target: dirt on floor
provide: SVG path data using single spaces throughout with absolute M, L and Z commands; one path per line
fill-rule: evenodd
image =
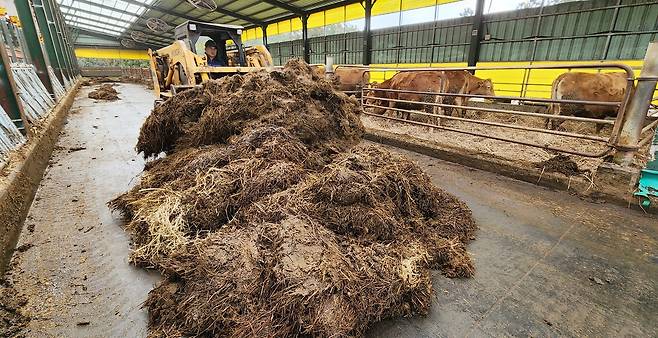
M 106 83 L 101 85 L 93 91 L 88 94 L 88 97 L 93 99 L 100 100 L 112 101 L 119 100 L 118 93 L 113 87 L 115 85 L 113 84 Z
M 19 337 L 28 323 L 29 321 L 29 316 L 23 312 L 23 307 L 28 300 L 14 288 L 10 280 L 5 279 L 0 281 L 0 337 Z
M 465 245 L 474 238 L 476 227 L 467 205 L 433 185 L 427 175 L 414 163 L 375 145 L 357 146 L 363 133 L 357 101 L 338 91 L 300 60 L 291 60 L 282 70 L 262 71 L 210 81 L 201 88 L 188 90 L 159 105 L 143 124 L 136 149 L 149 158 L 165 152 L 166 156 L 148 163 L 138 185 L 109 204 L 129 218 L 127 228 L 133 239 L 132 262 L 161 270 L 166 279 L 151 292 L 145 303 L 148 311 L 151 336 L 361 336 L 371 324 L 386 318 L 428 314 L 433 297 L 430 269 L 437 268 L 450 277 L 469 277 L 475 272 Z
M 581 170 L 575 162 L 565 154 L 559 154 L 547 160 L 538 163 L 536 167 L 543 171 L 548 172 L 554 172 L 561 173 L 567 176 L 577 176 L 587 171 L 585 170 Z
M 406 135 L 444 145 L 448 148 L 459 148 L 473 154 L 486 154 L 530 167 L 537 167 L 562 153 L 555 151 L 447 130 L 442 130 L 383 118 L 378 116 L 362 115 L 362 121 L 365 127 Z M 595 172 L 598 167 L 609 155 L 604 154 L 608 148 L 605 142 L 507 128 L 452 120 L 442 119 L 441 126 L 497 137 L 516 140 L 561 149 L 602 155 L 596 158 L 567 154 L 561 155 L 560 160 L 565 160 L 575 164 L 574 170 L 568 174 L 590 172 Z M 465 118 L 535 128 L 544 128 L 546 122 L 544 118 L 486 112 L 466 111 Z M 597 134 L 595 124 L 576 121 L 566 121 L 560 125 L 562 131 L 609 138 L 613 126 L 607 125 Z M 648 147 L 643 147 L 638 153 L 635 159 L 635 165 L 641 168 L 648 159 Z M 426 116 L 411 114 L 411 120 L 426 123 L 437 123 Z M 388 112 L 386 116 L 397 116 Z

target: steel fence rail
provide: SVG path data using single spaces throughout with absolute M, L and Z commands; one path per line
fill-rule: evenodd
M 47 115 L 55 104 L 55 100 L 50 95 L 36 73 L 34 66 L 20 63 L 15 63 L 11 65 L 11 71 L 13 74 L 17 88 L 17 93 L 21 100 L 25 109 L 25 114 L 30 123 L 37 123 L 43 117 Z
M 509 96 L 497 96 L 473 94 L 450 93 L 442 92 L 431 92 L 417 91 L 393 89 L 365 88 L 363 89 L 367 91 L 377 91 L 392 92 L 416 94 L 420 94 L 442 96 L 476 98 L 480 98 L 496 100 L 510 100 L 529 101 L 547 103 L 579 104 L 587 105 L 608 106 L 620 106 L 623 102 L 598 101 L 576 100 L 549 99 L 541 98 L 532 98 Z
M 442 119 L 460 121 L 470 123 L 486 125 L 534 132 L 557 135 L 602 142 L 608 142 L 609 138 L 602 137 L 554 130 L 523 126 L 519 125 L 506 124 L 481 120 L 477 120 L 452 116 L 433 114 L 420 111 L 409 110 L 398 108 L 388 108 L 388 110 L 417 114 L 425 116 L 434 117 L 441 121 Z M 379 107 L 374 105 L 364 104 L 364 107 Z M 382 115 L 374 114 L 380 116 Z
M 432 124 L 407 120 L 399 118 L 387 116 L 379 115 L 363 111 L 363 114 L 396 121 L 412 124 L 459 133 L 480 137 L 501 141 L 519 144 L 532 147 L 554 151 L 591 158 L 599 158 L 608 155 L 614 148 L 610 146 L 605 146 L 608 148 L 598 153 L 589 153 L 566 149 L 558 148 L 546 145 L 541 145 L 528 142 L 501 137 L 470 131 Z
M 538 70 L 562 69 L 571 71 L 581 69 L 617 69 L 626 73 L 626 86 L 624 95 L 622 100 L 617 102 L 578 100 L 564 100 L 552 98 L 542 98 L 451 93 L 418 91 L 399 89 L 388 89 L 368 87 L 362 89 L 361 103 L 363 108 L 369 107 L 408 113 L 412 113 L 432 116 L 436 118 L 534 132 L 584 139 L 597 142 L 605 142 L 610 149 L 617 149 L 627 106 L 630 100 L 636 78 L 633 68 L 627 65 L 619 63 L 580 64 L 562 63 L 550 65 L 449 67 L 420 67 L 416 68 L 376 66 L 367 68 L 371 71 L 388 72 L 442 71 L 473 71 Z M 524 103 L 553 105 L 554 104 L 589 105 L 616 107 L 617 115 L 615 121 L 574 116 L 567 116 L 533 112 L 525 112 L 507 109 L 453 105 L 442 103 L 439 99 L 434 102 L 424 102 L 373 96 L 376 92 L 404 93 L 440 97 L 462 97 L 467 99 L 476 98 L 491 100 L 517 100 Z M 442 115 L 425 113 L 397 108 L 385 107 L 383 102 L 394 102 L 427 106 L 467 110 L 543 118 L 548 120 L 574 121 L 613 126 L 609 138 L 583 134 L 558 131 L 539 128 Z M 535 144 L 531 142 L 499 137 L 494 138 L 483 134 L 461 129 L 449 128 L 453 131 L 485 137 L 521 144 L 589 157 L 598 157 L 609 153 L 609 151 L 594 154 L 559 148 Z M 364 65 L 338 65 L 337 67 L 364 69 Z M 369 115 L 390 119 L 390 117 L 365 112 Z M 443 125 L 435 128 L 447 130 Z M 372 105 L 373 100 L 381 106 Z M 404 122 L 408 120 L 402 119 L 393 119 Z M 424 122 L 425 126 L 434 127 Z M 407 121 L 411 123 L 418 124 L 417 122 Z
M 0 105 L 0 166 L 1 166 L 9 152 L 17 148 L 24 143 L 25 143 L 26 139 L 20 132 L 14 123 L 9 117 L 2 107 Z
M 602 124 L 615 125 L 614 121 L 605 120 L 573 116 L 569 116 L 549 114 L 526 112 L 511 110 L 500 109 L 469 106 L 463 106 L 431 102 L 425 102 L 405 100 L 385 98 L 381 98 L 369 96 L 362 96 L 362 100 L 373 99 L 392 102 L 418 104 L 429 105 L 438 107 L 453 108 L 498 113 L 524 116 L 545 118 L 549 119 L 572 120 L 570 121 L 588 122 Z M 379 106 L 379 108 L 388 109 L 392 109 L 384 106 Z

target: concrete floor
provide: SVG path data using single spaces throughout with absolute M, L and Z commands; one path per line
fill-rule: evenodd
M 475 260 L 477 272 L 472 279 L 448 279 L 435 274 L 436 303 L 428 317 L 385 321 L 375 326 L 367 335 L 375 337 L 530 336 L 658 336 L 656 316 L 658 312 L 658 218 L 617 206 L 585 202 L 573 196 L 401 150 L 395 150 L 417 161 L 432 177 L 436 185 L 458 196 L 470 206 L 481 229 L 469 249 Z M 144 164 L 133 149 L 141 123 L 150 110 L 153 100 L 150 92 L 138 85 L 121 84 L 118 88 L 122 101 L 97 103 L 85 97 L 90 88 L 84 88 L 79 95 L 53 158 L 29 215 L 19 244 L 34 244 L 32 248 L 15 256 L 13 273 L 18 288 L 31 297 L 28 307 L 35 317 L 30 324 L 28 336 L 105 337 L 138 337 L 146 335 L 146 314 L 139 306 L 160 276 L 128 265 L 129 239 L 122 229 L 119 215 L 111 215 L 104 203 L 133 184 Z M 69 152 L 79 146 L 87 149 Z
M 559 192 L 402 150 L 396 151 L 418 162 L 438 186 L 452 193 L 467 203 L 480 227 L 478 238 L 467 248 L 474 258 L 477 273 L 470 279 L 447 279 L 435 273 L 434 283 L 437 299 L 428 318 L 402 319 L 384 322 L 371 330 L 371 337 L 531 336 L 535 337 L 558 336 L 630 336 L 657 337 L 658 331 L 658 217 L 609 204 L 593 204 L 563 192 Z
M 15 254 L 13 273 L 17 288 L 30 297 L 28 309 L 34 316 L 28 327 L 30 337 L 138 337 L 146 335 L 146 311 L 140 307 L 148 292 L 159 279 L 159 275 L 129 265 L 127 260 L 129 253 L 129 235 L 123 231 L 120 217 L 111 214 L 105 203 L 131 186 L 143 168 L 143 161 L 134 151 L 139 127 L 153 106 L 153 95 L 140 85 L 122 84 L 116 87 L 122 100 L 113 102 L 97 102 L 86 97 L 92 87 L 83 87 L 78 95 L 29 214 L 18 245 L 31 244 L 35 246 L 22 253 Z M 75 152 L 77 146 L 87 148 Z

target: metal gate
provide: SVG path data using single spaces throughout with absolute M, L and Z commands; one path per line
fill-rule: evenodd
M 414 125 L 490 139 L 592 158 L 599 158 L 611 154 L 613 150 L 634 151 L 651 141 L 651 130 L 658 124 L 657 120 L 640 127 L 643 138 L 638 144 L 630 146 L 620 141 L 620 136 L 636 78 L 632 69 L 628 65 L 613 63 L 592 65 L 572 64 L 550 65 L 533 65 L 522 67 L 473 67 L 451 68 L 413 68 L 397 69 L 372 67 L 370 71 L 393 71 L 398 72 L 431 71 L 441 72 L 486 70 L 491 71 L 507 71 L 515 69 L 522 71 L 534 69 L 553 69 L 601 71 L 623 71 L 626 75 L 626 89 L 622 100 L 617 102 L 574 100 L 509 96 L 497 96 L 428 91 L 399 90 L 393 89 L 363 88 L 361 102 L 364 114 L 379 119 L 391 120 Z M 613 120 L 606 120 L 584 117 L 557 115 L 540 112 L 530 112 L 506 108 L 491 107 L 486 105 L 478 106 L 465 106 L 441 103 L 444 98 L 457 98 L 458 96 L 467 99 L 477 98 L 498 101 L 515 101 L 523 105 L 540 105 L 565 104 L 616 107 L 617 117 Z M 607 135 L 590 134 L 576 131 L 563 131 L 488 120 L 483 118 L 460 116 L 451 116 L 439 113 L 442 109 L 463 109 L 477 113 L 488 112 L 497 116 L 501 115 L 540 118 L 546 121 L 575 121 L 592 124 L 613 126 L 611 132 Z M 591 141 L 602 145 L 604 149 L 596 152 L 574 149 L 568 149 L 548 144 L 541 144 L 522 137 L 503 137 L 489 133 L 475 130 L 467 127 L 474 124 L 484 125 L 488 127 L 517 130 L 532 133 L 550 134 L 558 137 Z M 398 98 L 399 94 L 415 94 L 419 96 L 435 98 L 427 100 L 407 100 Z M 425 111 L 395 107 L 400 104 L 411 104 L 424 108 Z M 410 119 L 411 113 L 429 118 L 429 122 L 415 121 Z M 458 121 L 463 123 L 458 126 L 447 126 L 444 121 Z M 428 112 L 429 107 L 432 111 Z
M 7 155 L 13 150 L 17 148 L 25 142 L 26 140 L 1 106 L 0 107 L 0 168 L 5 161 Z
M 17 88 L 17 94 L 22 102 L 26 117 L 31 124 L 37 124 L 40 119 L 45 116 L 54 107 L 55 103 L 54 98 L 50 95 L 38 76 L 33 65 L 18 63 L 11 64 L 11 69 Z

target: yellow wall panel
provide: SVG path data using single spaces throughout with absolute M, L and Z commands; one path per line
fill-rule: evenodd
M 420 8 L 425 7 L 435 6 L 437 1 L 435 0 L 401 0 L 401 6 L 402 10 L 407 10 Z
M 278 34 L 278 25 L 276 24 L 272 24 L 267 26 L 267 33 L 268 37 L 270 37 Z
M 291 24 L 290 20 L 285 20 L 277 23 L 278 27 L 278 32 L 279 34 L 291 32 Z
M 345 9 L 344 7 L 340 7 L 338 8 L 327 10 L 325 12 L 325 25 L 327 25 L 344 22 L 345 20 Z
M 314 13 L 309 16 L 308 23 L 308 27 L 310 28 L 321 27 L 325 25 L 324 20 L 324 12 L 317 12 L 319 13 Z
M 365 11 L 361 4 L 355 3 L 357 4 L 353 4 L 346 6 L 345 11 L 345 21 L 349 21 L 366 17 L 365 16 Z
M 78 58 L 90 58 L 113 59 L 142 60 L 148 60 L 148 55 L 146 50 L 138 50 L 116 49 L 105 49 L 83 48 L 76 48 L 75 53 Z
M 430 67 L 437 68 L 449 68 L 462 67 L 466 67 L 468 63 L 464 62 L 457 62 L 455 63 L 432 63 L 431 62 Z
M 425 7 L 429 7 L 453 2 L 461 1 L 463 0 L 402 0 L 401 6 L 403 11 L 406 10 L 416 9 Z
M 295 18 L 291 20 L 291 27 L 292 31 L 296 31 L 301 30 L 303 29 L 302 24 L 302 22 L 300 18 Z
M 251 40 L 256 38 L 255 33 L 255 29 L 248 29 L 246 30 L 245 30 L 242 37 L 243 41 L 246 41 Z
M 379 15 L 392 13 L 400 11 L 400 0 L 378 0 L 374 5 L 372 11 L 372 15 Z

